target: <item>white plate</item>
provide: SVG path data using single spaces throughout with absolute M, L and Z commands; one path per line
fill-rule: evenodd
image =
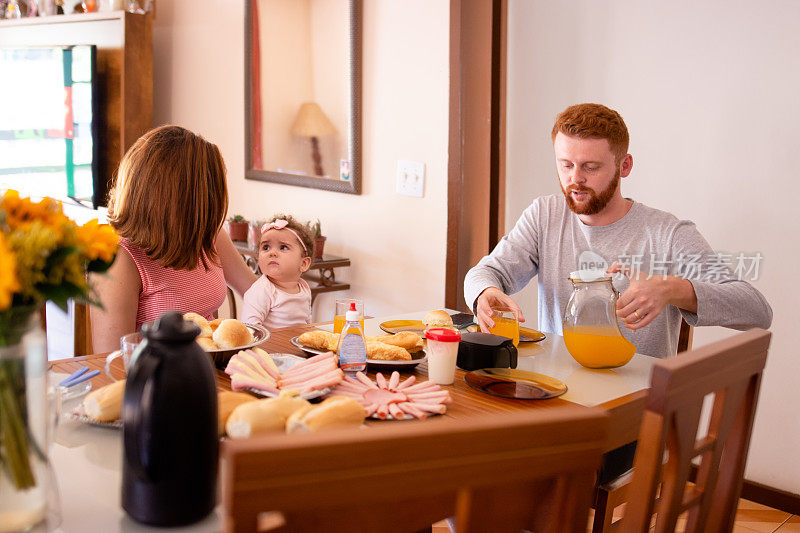
M 391 421 L 398 420 L 394 418 L 391 414 L 387 414 L 386 418 L 381 419 L 378 415 L 375 413 L 366 418 L 374 419 L 376 420 Z M 409 414 L 405 414 L 404 418 L 400 419 L 399 420 L 410 420 L 415 419 L 417 418 Z
M 97 421 L 87 415 L 84 410 L 82 403 L 79 403 L 72 411 L 68 411 L 67 416 L 72 419 L 87 424 L 102 427 L 117 429 L 121 429 L 123 426 L 122 420 L 117 420 L 110 422 L 103 422 Z
M 270 356 L 275 363 L 281 373 L 285 372 L 300 362 L 306 359 L 296 355 L 275 353 L 277 354 L 270 354 Z M 331 388 L 326 388 L 324 389 L 310 392 L 305 394 L 301 394 L 301 397 L 307 400 L 319 398 L 330 392 Z M 250 391 L 261 396 L 272 397 L 278 397 L 275 393 L 254 388 L 246 388 Z
M 85 381 L 69 387 L 59 386 L 58 388 L 61 395 L 61 400 L 65 401 L 81 397 L 86 394 L 93 388 L 90 380 Z
M 62 402 L 80 397 L 86 394 L 92 389 L 91 378 L 90 379 L 69 387 L 65 387 L 57 384 L 68 378 L 70 374 L 50 372 L 48 377 L 48 381 L 51 387 L 58 391 Z
M 390 421 L 399 420 L 419 420 L 411 414 L 405 413 L 403 418 L 399 419 L 394 418 L 389 412 L 385 418 L 380 418 L 376 413 L 371 414 L 367 418 L 378 420 Z M 426 419 L 432 416 L 437 416 L 441 413 L 427 413 Z M 377 385 L 377 380 L 372 378 L 368 378 L 373 384 Z M 440 385 L 439 387 L 440 390 L 445 390 Z M 396 389 L 391 390 L 396 392 Z
M 270 333 L 267 329 L 260 325 L 256 325 L 247 323 L 245 325 L 250 331 L 253 337 L 253 342 L 249 343 L 249 344 L 233 348 L 229 348 L 213 350 L 204 350 L 211 355 L 218 353 L 235 351 L 236 352 L 252 348 L 261 344 L 270 338 Z
M 320 354 L 327 353 L 327 350 L 319 350 L 311 348 L 305 346 L 299 342 L 299 336 L 296 336 L 290 339 L 290 343 L 296 347 L 310 354 L 316 355 Z
M 413 368 L 417 365 L 427 360 L 427 356 L 426 351 L 422 350 L 413 354 L 411 360 L 387 360 L 367 359 L 368 365 L 378 368 L 384 369 L 389 369 L 397 367 L 406 367 L 402 370 L 409 370 Z M 310 354 L 316 355 L 328 352 L 307 347 L 303 345 L 299 342 L 299 336 L 290 339 L 290 343 L 296 347 Z M 418 356 L 422 353 L 422 357 L 412 358 Z

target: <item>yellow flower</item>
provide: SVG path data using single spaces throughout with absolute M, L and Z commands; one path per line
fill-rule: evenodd
M 70 221 L 63 213 L 61 203 L 51 198 L 44 198 L 38 202 L 34 202 L 27 198 L 20 198 L 18 192 L 14 190 L 7 190 L 0 201 L 0 207 L 5 211 L 6 222 L 11 230 L 27 230 L 34 222 L 39 221 L 44 225 L 61 234 L 63 224 Z
M 119 239 L 114 229 L 109 225 L 103 224 L 99 224 L 97 219 L 94 219 L 81 226 L 76 227 L 77 234 L 77 238 L 86 255 L 90 261 L 99 259 L 106 263 L 110 263 L 114 258 L 117 251 Z
M 5 234 L 0 231 L 0 311 L 7 309 L 10 306 L 13 294 L 20 289 L 20 285 L 17 275 L 17 267 L 15 255 L 8 245 Z
M 89 288 L 84 264 L 81 257 L 78 253 L 74 253 L 67 256 L 60 262 L 52 266 L 47 276 L 47 284 L 58 286 L 68 283 L 75 287 L 81 294 L 85 294 Z
M 38 301 L 41 297 L 40 292 L 36 289 L 36 285 L 48 281 L 44 270 L 49 256 L 58 246 L 61 234 L 52 228 L 45 225 L 40 220 L 35 220 L 27 225 L 25 230 L 18 229 L 11 232 L 8 236 L 8 242 L 16 257 L 17 273 L 20 284 L 19 290 L 26 300 Z

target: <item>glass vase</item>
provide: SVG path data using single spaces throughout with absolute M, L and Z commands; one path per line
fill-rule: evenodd
M 38 308 L 27 307 L 23 308 L 13 307 L 0 314 L 0 533 L 11 531 L 26 531 L 45 518 L 48 483 L 47 440 L 47 372 L 46 339 L 40 325 Z

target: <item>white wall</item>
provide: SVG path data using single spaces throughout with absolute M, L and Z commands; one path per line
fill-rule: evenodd
M 227 164 L 231 210 L 253 219 L 266 217 L 281 209 L 303 218 L 320 218 L 327 238 L 326 252 L 351 257 L 352 267 L 341 270 L 341 279 L 350 279 L 352 295 L 364 298 L 367 314 L 380 315 L 440 307 L 444 300 L 448 123 L 448 48 L 449 2 L 386 0 L 364 3 L 362 142 L 363 194 L 357 196 L 244 180 L 244 3 L 218 0 L 175 0 L 159 3 L 154 29 L 155 83 L 155 115 L 157 124 L 171 122 L 193 129 L 219 145 Z M 394 192 L 397 159 L 417 160 L 426 163 L 426 191 L 423 199 L 400 197 Z M 315 319 L 332 319 L 334 298 L 346 293 L 322 294 L 315 303 Z
M 615 2 L 578 1 L 512 0 L 509 6 L 508 150 L 507 229 L 535 196 L 559 192 L 549 135 L 555 116 L 569 104 L 597 101 L 620 111 L 630 130 L 634 170 L 623 183 L 623 195 L 696 222 L 706 239 L 719 251 L 763 254 L 759 279 L 753 283 L 766 297 L 774 309 L 773 336 L 746 473 L 748 479 L 800 494 L 800 425 L 796 407 L 800 404 L 798 349 L 800 341 L 796 303 L 800 294 L 794 278 L 799 257 L 798 241 L 796 152 L 800 135 L 800 34 L 795 30 L 800 10 L 798 2 L 663 1 L 619 0 Z M 733 333 L 722 328 L 701 328 L 695 331 L 695 347 Z M 536 289 L 528 286 L 519 299 L 532 319 L 536 311 Z

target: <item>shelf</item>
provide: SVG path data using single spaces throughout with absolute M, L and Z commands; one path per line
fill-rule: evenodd
M 118 20 L 123 18 L 127 12 L 123 10 L 118 11 L 113 11 L 89 13 L 62 15 L 56 15 L 36 17 L 26 17 L 18 19 L 4 19 L 0 20 L 0 27 L 23 26 L 29 26 L 47 24 L 56 24 L 82 22 L 105 20 Z M 130 16 L 147 16 L 143 14 L 129 13 Z

